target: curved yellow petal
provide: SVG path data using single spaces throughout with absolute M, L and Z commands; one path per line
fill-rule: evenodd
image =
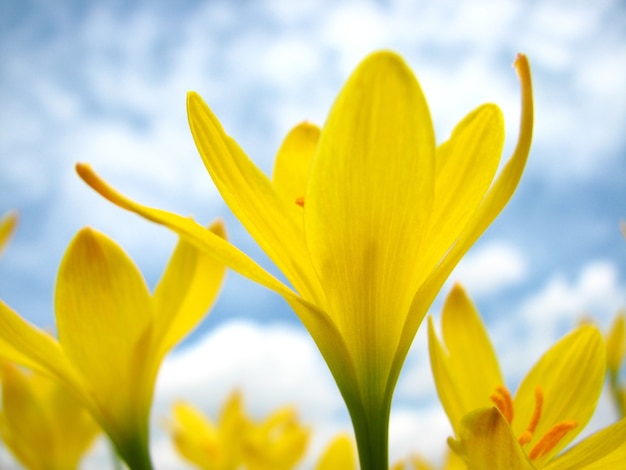
M 576 421 L 577 427 L 569 431 L 550 451 L 534 460 L 535 465 L 541 466 L 564 448 L 585 426 L 593 414 L 603 386 L 605 367 L 605 346 L 601 333 L 593 326 L 581 326 L 563 338 L 550 348 L 535 365 L 521 383 L 514 399 L 516 415 L 512 425 L 515 435 L 520 436 L 526 429 L 531 420 L 536 404 L 535 390 L 539 387 L 543 395 L 543 403 L 541 415 L 528 447 L 530 449 L 557 423 L 565 421 Z
M 520 131 L 517 144 L 511 157 L 470 219 L 454 245 L 422 285 L 416 293 L 410 308 L 396 355 L 395 363 L 400 367 L 416 332 L 428 308 L 432 303 L 444 282 L 462 257 L 492 222 L 508 202 L 518 184 L 524 169 L 530 149 L 533 126 L 533 102 L 530 69 L 527 58 L 522 54 L 518 54 L 515 65 L 520 80 L 522 96 Z
M 287 202 L 278 196 L 271 182 L 249 159 L 233 140 L 225 134 L 220 123 L 198 94 L 189 92 L 187 102 L 189 123 L 194 140 L 206 167 L 226 203 L 252 236 L 290 281 L 298 292 L 307 299 L 315 299 L 320 293 L 319 285 L 306 255 L 306 249 L 300 221 L 292 218 L 293 208 L 287 206 Z
M 429 323 L 429 346 L 432 370 L 439 397 L 453 427 L 456 432 L 463 416 L 475 409 L 493 405 L 489 399 L 498 386 L 505 385 L 499 366 L 496 355 L 485 328 L 476 309 L 461 286 L 456 284 L 446 299 L 442 314 L 442 325 L 443 345 L 435 336 L 432 319 Z
M 18 217 L 16 212 L 9 212 L 3 216 L 0 220 L 0 255 L 3 250 L 5 245 L 12 234 L 17 224 Z
M 496 407 L 475 410 L 464 417 L 461 421 L 457 440 L 449 439 L 448 443 L 455 452 L 464 459 L 468 470 L 535 470 L 533 466 L 520 446 L 507 421 Z
M 421 272 L 418 253 L 432 203 L 435 148 L 434 135 L 427 105 L 415 77 L 401 58 L 391 52 L 378 52 L 366 58 L 355 71 L 336 100 L 322 132 L 311 170 L 304 208 L 306 237 L 311 258 L 326 293 L 327 308 L 344 337 L 357 365 L 362 389 L 380 393 L 387 387 L 392 360 L 403 324 Z
M 178 243 L 165 271 L 154 292 L 155 317 L 154 336 L 156 357 L 161 358 L 189 333 L 202 320 L 217 297 L 225 275 L 225 266 L 193 245 L 181 238 Z M 216 222 L 209 227 L 209 231 L 225 239 L 225 229 L 222 222 Z
M 596 470 L 617 469 L 622 467 L 626 461 L 626 418 L 625 418 L 593 434 L 571 448 L 544 467 L 547 470 L 574 470 L 578 469 L 591 470 Z
M 143 279 L 136 267 L 119 246 L 105 236 L 88 227 L 78 233 L 70 244 L 60 266 L 56 285 L 55 306 L 59 339 L 65 354 L 84 378 L 85 385 L 99 407 L 99 420 L 112 436 L 121 440 L 129 438 L 128 433 L 135 434 L 139 426 L 146 426 L 150 403 L 145 402 L 146 389 L 151 390 L 154 383 L 146 383 L 146 377 L 153 352 L 150 348 L 151 321 L 154 315 L 150 295 Z
M 288 134 L 281 145 L 275 160 L 272 179 L 276 192 L 285 202 L 287 207 L 291 207 L 294 220 L 301 220 L 303 216 L 303 207 L 312 159 L 316 150 L 320 135 L 320 129 L 316 126 L 305 121 L 293 128 Z
M 346 434 L 340 434 L 334 438 L 326 448 L 315 468 L 317 470 L 352 470 L 356 469 L 356 457 L 355 446 L 352 438 Z

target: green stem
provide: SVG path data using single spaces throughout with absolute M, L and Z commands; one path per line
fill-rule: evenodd
M 116 449 L 119 456 L 126 464 L 130 470 L 153 470 L 147 439 L 142 439 L 139 435 L 123 440 L 122 446 L 115 444 Z
M 369 406 L 364 406 L 360 402 L 346 401 L 351 418 L 356 438 L 361 470 L 388 470 L 388 430 L 390 410 L 390 401 L 383 399 L 373 403 Z

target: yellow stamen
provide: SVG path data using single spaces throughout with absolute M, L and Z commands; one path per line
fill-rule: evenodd
M 569 431 L 577 427 L 578 423 L 575 421 L 563 421 L 556 424 L 549 430 L 545 434 L 532 449 L 529 455 L 530 459 L 534 460 L 545 455 L 553 449 Z
M 300 206 L 303 207 L 304 207 L 304 196 L 302 196 L 297 198 L 296 197 L 295 203 Z
M 495 392 L 490 396 L 490 400 L 494 403 L 506 419 L 509 424 L 512 423 L 513 417 L 513 401 L 510 393 L 506 387 L 502 386 L 497 386 Z

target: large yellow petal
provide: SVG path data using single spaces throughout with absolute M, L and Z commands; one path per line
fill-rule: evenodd
M 161 358 L 189 333 L 204 317 L 215 300 L 223 281 L 225 272 L 225 266 L 185 240 L 181 238 L 154 293 L 155 313 L 155 319 L 154 336 L 156 357 Z M 216 222 L 209 227 L 210 231 L 225 239 L 225 230 L 222 222 Z
M 442 315 L 442 325 L 443 345 L 436 337 L 431 320 L 429 324 L 429 346 L 432 370 L 440 400 L 454 429 L 458 430 L 461 419 L 472 410 L 492 405 L 489 399 L 490 395 L 495 392 L 496 388 L 505 384 L 498 363 L 497 358 L 484 326 L 476 309 L 461 286 L 456 284 L 446 299 Z
M 514 63 L 520 80 L 522 96 L 520 131 L 517 144 L 511 157 L 483 200 L 470 219 L 454 245 L 420 288 L 415 295 L 404 327 L 394 363 L 398 369 L 410 346 L 414 336 L 427 310 L 432 303 L 446 279 L 462 257 L 492 222 L 508 202 L 518 184 L 524 169 L 530 149 L 533 125 L 533 102 L 530 69 L 527 58 L 520 53 Z
M 518 443 L 516 438 L 512 433 L 509 424 L 496 407 L 479 409 L 470 413 L 463 418 L 459 429 L 458 440 L 449 439 L 449 446 L 465 460 L 468 470 L 534 470 L 534 467 Z
M 591 470 L 621 469 L 626 461 L 626 418 L 599 431 L 588 437 L 545 466 L 545 470 L 574 470 L 578 469 Z
M 535 391 L 539 386 L 543 394 L 543 404 L 540 421 L 527 448 L 531 449 L 547 431 L 559 422 L 572 420 L 577 422 L 578 426 L 567 433 L 550 451 L 534 460 L 538 468 L 563 449 L 585 426 L 593 414 L 603 386 L 605 367 L 605 346 L 601 333 L 593 326 L 582 326 L 566 336 L 549 349 L 536 364 L 521 383 L 514 399 L 516 415 L 512 425 L 515 435 L 520 436 L 525 430 L 530 422 L 535 406 Z
M 307 299 L 315 299 L 320 293 L 319 285 L 306 255 L 306 248 L 300 221 L 292 218 L 293 208 L 287 206 L 287 202 L 277 195 L 271 182 L 249 159 L 233 140 L 225 134 L 220 123 L 199 95 L 190 91 L 187 101 L 189 123 L 194 140 L 206 167 L 226 203 L 252 236 L 290 281 L 296 290 Z
M 379 394 L 387 386 L 390 367 L 407 311 L 416 288 L 415 282 L 420 272 L 418 253 L 432 203 L 435 147 L 433 130 L 427 105 L 415 77 L 400 57 L 390 52 L 378 52 L 366 58 L 355 71 L 335 102 L 322 133 L 311 171 L 304 207 L 306 236 L 311 258 L 326 292 L 328 309 L 348 343 L 362 378 L 362 389 Z
M 108 238 L 92 229 L 86 228 L 78 233 L 70 244 L 60 266 L 57 281 L 55 301 L 59 339 L 65 353 L 84 378 L 84 382 L 100 408 L 99 420 L 113 438 L 128 438 L 126 432 L 136 433 L 142 424 L 147 426 L 147 415 L 151 403 L 140 402 L 145 396 L 145 390 L 153 387 L 154 383 L 146 383 L 146 376 L 154 351 L 150 350 L 151 321 L 154 315 L 149 292 L 141 275 L 133 263 L 118 245 Z

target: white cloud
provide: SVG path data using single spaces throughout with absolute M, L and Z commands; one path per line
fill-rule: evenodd
M 446 287 L 441 290 L 448 291 L 452 282 L 460 282 L 473 297 L 493 295 L 510 286 L 518 284 L 524 281 L 528 274 L 526 261 L 520 249 L 502 241 L 493 241 L 474 250 L 464 257 L 451 275 Z

